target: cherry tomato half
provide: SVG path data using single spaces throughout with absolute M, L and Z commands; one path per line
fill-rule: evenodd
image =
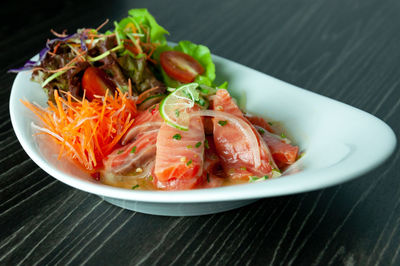
M 90 67 L 85 70 L 85 71 L 82 78 L 82 86 L 83 90 L 87 90 L 86 91 L 85 97 L 90 101 L 94 99 L 94 95 L 103 96 L 105 95 L 107 88 L 111 93 L 115 88 L 115 86 L 112 81 L 107 78 L 107 75 L 103 70 L 96 67 Z
M 161 53 L 160 58 L 160 62 L 163 69 L 167 75 L 174 79 L 183 83 L 188 83 L 193 82 L 197 75 L 202 74 L 204 70 L 203 66 L 196 60 L 191 56 L 179 51 L 166 51 Z

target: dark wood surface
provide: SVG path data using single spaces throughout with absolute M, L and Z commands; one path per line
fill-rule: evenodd
M 115 3 L 111 1 L 53 1 L 49 3 L 42 1 L 9 1 L 3 4 L 0 12 L 3 22 L 0 27 L 0 153 L 0 265 L 33 264 L 76 264 L 105 265 L 168 264 L 276 265 L 400 265 L 400 152 L 398 148 L 387 162 L 371 172 L 351 182 L 322 190 L 289 196 L 264 199 L 245 207 L 220 214 L 195 217 L 164 217 L 147 215 L 124 210 L 106 203 L 98 197 L 70 187 L 56 180 L 40 169 L 25 153 L 14 135 L 8 111 L 8 100 L 15 75 L 5 73 L 10 68 L 20 66 L 42 48 L 51 28 L 60 31 L 67 29 L 71 32 L 81 27 L 97 27 L 108 17 L 111 21 L 122 19 L 130 8 L 146 6 L 162 25 L 170 31 L 172 41 L 186 39 L 207 45 L 212 52 L 306 89 L 344 102 L 371 113 L 389 124 L 398 136 L 400 128 L 400 2 L 396 0 L 347 0 L 329 1 L 325 0 L 211 1 L 123 1 Z M 340 124 L 336 130 L 345 130 Z

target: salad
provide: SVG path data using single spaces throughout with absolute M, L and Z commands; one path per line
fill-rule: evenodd
M 114 30 L 102 33 L 101 29 L 108 21 L 96 29 L 80 29 L 72 35 L 54 32 L 55 38 L 47 41 L 45 48 L 40 52 L 36 61 L 29 61 L 22 67 L 9 72 L 32 71 L 32 80 L 39 83 L 48 95 L 48 107 L 43 107 L 31 102 L 21 102 L 41 119 L 41 124 L 31 124 L 38 134 L 46 134 L 60 147 L 59 160 L 70 159 L 97 180 L 109 185 L 131 189 L 143 189 L 180 190 L 215 187 L 250 182 L 257 182 L 280 176 L 282 171 L 298 159 L 299 147 L 292 144 L 279 127 L 263 118 L 247 114 L 239 108 L 235 100 L 230 95 L 227 82 L 215 85 L 215 69 L 209 48 L 183 40 L 173 47 L 166 42 L 167 32 L 146 9 L 133 9 L 128 12 L 129 16 L 114 24 Z

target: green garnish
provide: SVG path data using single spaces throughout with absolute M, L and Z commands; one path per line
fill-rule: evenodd
M 183 137 L 179 134 L 175 134 L 173 137 L 173 139 L 179 140 Z
M 138 147 L 134 146 L 131 150 L 131 153 L 135 153 L 136 152 L 136 148 Z
M 252 182 L 257 182 L 267 180 L 269 178 L 268 175 L 266 175 L 262 177 L 253 176 L 249 176 L 249 180 L 250 184 Z
M 194 146 L 191 145 L 187 145 L 187 148 L 190 149 Z
M 260 128 L 259 127 L 258 131 L 262 136 L 265 132 L 264 129 Z
M 204 106 L 205 106 L 205 102 L 206 103 L 203 99 L 200 98 L 197 102 L 199 105 Z
M 284 133 L 281 133 L 281 138 L 286 138 L 286 137 Z
M 188 167 L 192 162 L 191 158 L 186 164 Z
M 248 169 L 245 167 L 240 167 L 240 170 L 244 170 L 244 171 Z
M 153 178 L 151 174 L 148 178 L 150 181 L 153 181 Z
M 156 107 L 155 105 L 153 106 L 150 108 L 149 109 L 150 114 Z
M 281 176 L 281 171 L 278 169 L 272 169 L 272 177 L 271 175 L 272 178 Z
M 268 122 L 268 123 L 271 127 L 273 124 L 272 122 Z
M 201 142 L 197 142 L 195 146 L 197 148 L 199 148 L 201 146 Z
M 223 120 L 219 121 L 218 120 L 218 124 L 222 126 L 224 126 L 229 122 L 225 121 L 221 121 Z
M 138 184 L 134 186 L 133 185 L 132 190 L 134 190 L 140 186 Z
M 120 150 L 116 153 L 119 154 L 120 154 L 124 152 L 124 150 Z
M 210 149 L 209 148 L 208 140 L 206 138 L 204 141 L 204 146 L 206 149 Z
M 119 45 L 99 55 L 100 56 L 92 57 L 88 56 L 88 61 L 92 61 L 92 62 L 100 60 L 106 57 L 112 53 L 110 52 L 115 52 L 115 51 L 123 48 L 125 47 L 121 44 L 119 44 Z
M 200 91 L 204 94 L 208 94 L 209 93 L 209 89 L 204 88 L 200 88 Z
M 180 110 L 176 109 L 175 112 L 176 117 L 179 117 L 180 112 L 178 111 Z

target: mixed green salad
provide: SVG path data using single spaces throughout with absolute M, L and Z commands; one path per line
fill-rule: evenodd
M 81 29 L 70 35 L 53 32 L 56 38 L 47 41 L 46 46 L 40 51 L 38 61 L 29 60 L 23 67 L 9 71 L 16 72 L 27 70 L 32 70 L 32 80 L 39 83 L 46 91 L 50 99 L 54 99 L 54 90 L 69 92 L 74 96 L 81 98 L 86 89 L 86 98 L 90 100 L 96 95 L 104 95 L 106 90 L 113 91 L 117 88 L 126 93 L 131 85 L 133 96 L 147 92 L 141 97 L 143 101 L 150 97 L 157 98 L 166 92 L 167 87 L 176 88 L 186 83 L 194 82 L 208 86 L 214 86 L 215 70 L 210 51 L 206 46 L 195 44 L 189 41 L 181 41 L 173 47 L 167 43 L 166 38 L 169 32 L 159 25 L 147 9 L 132 9 L 128 11 L 129 16 L 118 22 L 114 22 L 114 30 L 101 33 L 101 29 L 108 21 L 96 29 Z M 226 87 L 226 83 L 221 86 Z

